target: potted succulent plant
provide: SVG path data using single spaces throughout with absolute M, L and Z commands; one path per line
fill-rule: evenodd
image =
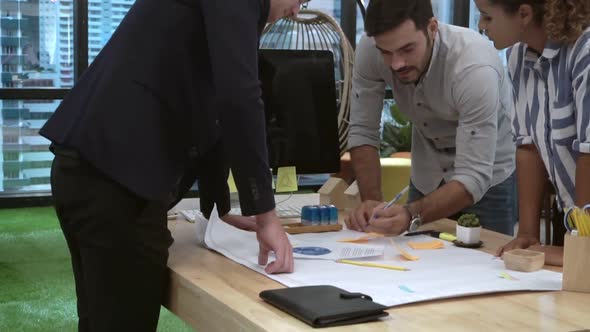
M 457 222 L 456 230 L 457 240 L 465 244 L 475 244 L 480 242 L 481 226 L 478 217 L 474 214 L 464 214 L 460 216 Z

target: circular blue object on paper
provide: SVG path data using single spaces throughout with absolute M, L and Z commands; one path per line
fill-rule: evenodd
M 316 256 L 328 254 L 332 251 L 328 249 L 321 247 L 295 247 L 294 249 L 293 247 L 293 252 L 298 254 Z

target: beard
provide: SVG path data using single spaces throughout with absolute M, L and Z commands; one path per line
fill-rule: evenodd
M 417 67 L 413 66 L 406 66 L 396 71 L 392 71 L 395 76 L 400 82 L 404 84 L 409 84 L 414 83 L 419 80 L 420 74 L 415 75 L 417 76 L 412 75 L 412 73 L 419 73 L 419 71 Z
M 434 40 L 426 34 L 427 42 L 425 55 L 424 59 L 419 66 L 406 66 L 395 71 L 392 70 L 392 72 L 397 79 L 403 84 L 413 84 L 418 82 L 427 70 L 429 66 L 432 57 Z M 415 73 L 415 75 L 411 74 Z

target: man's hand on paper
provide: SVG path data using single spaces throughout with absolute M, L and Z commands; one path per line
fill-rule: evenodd
M 266 265 L 265 271 L 270 274 L 278 273 L 293 272 L 294 268 L 293 251 L 289 240 L 276 214 L 274 209 L 270 211 L 256 216 L 257 224 L 257 237 L 260 249 L 258 263 L 261 265 Z M 268 259 L 268 255 L 271 250 L 275 252 L 275 260 L 267 265 Z
M 365 200 L 355 209 L 351 211 L 349 215 L 345 219 L 345 223 L 348 229 L 358 231 L 366 231 L 366 228 L 372 215 L 374 208 L 382 202 L 371 200 Z
M 403 206 L 395 204 L 386 209 L 382 209 L 388 203 L 384 202 L 375 207 L 372 212 L 369 224 L 366 228 L 366 231 L 380 233 L 390 235 L 399 235 L 408 229 L 411 217 L 408 212 Z
M 227 214 L 220 218 L 228 224 L 240 229 L 248 231 L 256 231 L 258 227 L 257 228 L 256 217 L 248 217 L 236 215 Z
M 503 253 L 515 249 L 526 249 L 534 245 L 540 245 L 539 239 L 535 236 L 527 235 L 520 235 L 505 245 L 499 248 L 496 253 L 496 256 L 501 257 Z

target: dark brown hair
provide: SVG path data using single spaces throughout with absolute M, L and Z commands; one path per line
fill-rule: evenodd
M 365 29 L 368 36 L 373 36 L 381 34 L 397 27 L 409 19 L 413 21 L 419 30 L 425 30 L 431 20 L 434 16 L 430 0 L 370 0 L 367 10 L 365 22 Z
M 547 0 L 489 0 L 490 3 L 494 5 L 499 5 L 503 7 L 504 11 L 510 14 L 516 14 L 522 5 L 528 5 L 532 7 L 533 11 L 533 16 L 534 20 L 537 24 L 542 25 L 545 12 L 545 8 Z

